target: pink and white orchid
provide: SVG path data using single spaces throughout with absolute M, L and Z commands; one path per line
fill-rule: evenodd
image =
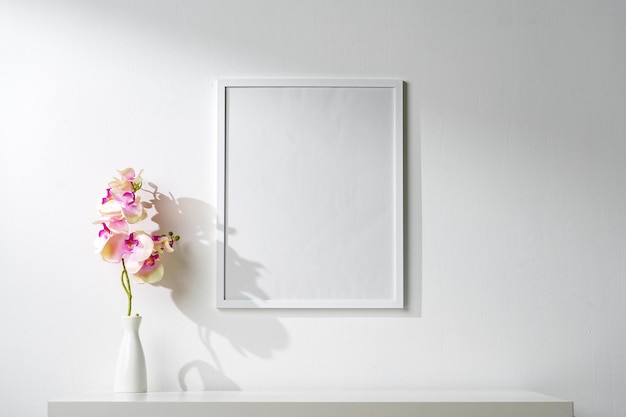
M 99 210 L 102 216 L 109 218 L 125 219 L 128 223 L 133 224 L 145 219 L 147 215 L 145 210 L 141 203 L 141 198 L 134 193 L 136 192 L 110 188 L 107 191 L 107 196 L 102 199 L 102 203 Z
M 109 188 L 117 190 L 123 192 L 134 192 L 141 188 L 142 182 L 141 173 L 142 175 L 143 170 L 139 171 L 139 175 L 136 175 L 133 168 L 127 168 L 118 172 L 121 174 L 121 179 L 115 178 L 109 184 Z
M 143 232 L 133 232 L 128 235 L 124 234 L 115 234 L 111 235 L 102 248 L 100 254 L 105 261 L 109 262 L 118 263 L 124 260 L 126 268 L 130 274 L 134 274 L 140 269 L 144 261 L 149 258 L 153 251 L 154 245 L 151 237 Z
M 152 253 L 143 263 L 139 271 L 133 274 L 136 282 L 140 282 L 153 283 L 160 281 L 162 278 L 164 273 L 164 269 L 160 258 L 160 254 L 156 253 Z
M 160 281 L 165 273 L 161 260 L 162 253 L 170 253 L 174 251 L 174 242 L 181 238 L 170 232 L 166 235 L 151 235 L 136 229 L 135 225 L 148 217 L 141 199 L 136 193 L 142 189 L 142 169 L 137 175 L 132 167 L 119 171 L 120 178 L 115 178 L 109 185 L 99 207 L 100 218 L 94 222 L 101 227 L 95 240 L 96 251 L 105 261 L 122 264 L 122 274 L 121 281 L 128 298 L 128 315 L 130 315 L 132 295 L 129 276 L 130 273 L 136 282 L 154 283 Z

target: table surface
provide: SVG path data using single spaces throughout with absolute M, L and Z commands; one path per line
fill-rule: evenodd
M 195 417 L 343 417 L 422 417 L 501 417 L 505 415 L 511 417 L 573 417 L 573 402 L 566 400 L 530 391 L 510 390 L 441 390 L 389 391 L 218 391 L 184 392 L 112 393 L 95 393 L 75 395 L 50 401 L 48 407 L 48 417 L 75 417 L 88 415 L 94 417 L 115 415 L 119 417 L 161 417 L 173 415 Z
M 90 393 L 74 395 L 58 399 L 50 402 L 332 402 L 453 402 L 491 402 L 572 403 L 570 401 L 530 391 L 514 390 L 408 390 L 404 391 L 390 390 L 363 391 L 353 390 L 344 391 L 195 391 L 173 392 L 121 393 Z

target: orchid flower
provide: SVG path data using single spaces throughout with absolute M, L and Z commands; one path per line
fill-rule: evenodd
M 101 253 L 102 250 L 104 246 L 110 237 L 111 235 L 111 230 L 107 227 L 106 223 L 102 222 L 101 224 L 103 229 L 99 231 L 98 235 L 99 236 L 95 238 L 94 242 L 94 246 L 96 246 L 96 253 Z
M 161 260 L 161 254 L 174 252 L 174 242 L 181 238 L 178 236 L 174 236 L 172 232 L 166 235 L 153 235 L 152 238 L 154 245 L 153 252 L 148 259 L 145 260 L 140 270 L 132 275 L 134 276 L 136 282 L 141 282 L 154 283 L 159 281 L 163 278 L 164 269 Z
M 134 281 L 139 282 L 155 283 L 161 280 L 164 274 L 164 268 L 160 258 L 163 253 L 170 253 L 174 251 L 174 242 L 181 238 L 170 232 L 166 235 L 157 235 L 151 236 L 144 232 L 136 230 L 134 225 L 145 219 L 147 214 L 141 199 L 137 194 L 142 188 L 142 170 L 137 174 L 133 168 L 127 168 L 119 171 L 120 178 L 114 178 L 108 185 L 105 196 L 101 200 L 99 208 L 100 218 L 94 222 L 101 227 L 95 240 L 96 251 L 105 261 L 122 264 L 121 282 L 128 298 L 128 313 L 130 317 L 132 304 L 132 295 L 129 274 L 133 276 Z
M 135 273 L 140 269 L 143 262 L 151 255 L 154 248 L 153 242 L 150 236 L 143 232 L 135 232 L 128 234 L 117 234 L 111 235 L 104 245 L 100 253 L 103 259 L 108 262 L 119 263 L 123 258 L 126 262 L 126 268 L 131 273 Z
M 167 235 L 163 235 L 159 236 L 155 234 L 152 238 L 154 242 L 154 248 L 155 252 L 160 254 L 165 252 L 170 253 L 174 252 L 174 247 L 173 249 L 175 239 Z
M 144 172 L 141 169 L 138 175 L 135 174 L 135 170 L 132 168 L 126 168 L 126 169 L 118 171 L 120 174 L 123 180 L 128 181 L 134 183 L 142 183 L 142 181 L 141 174 Z
M 107 196 L 102 199 L 102 204 L 99 210 L 103 217 L 120 219 L 124 219 L 129 223 L 133 224 L 145 219 L 147 215 L 145 210 L 141 203 L 141 199 L 134 191 L 129 191 L 125 188 L 121 189 L 117 188 L 109 188 L 107 191 Z
M 141 282 L 154 283 L 160 281 L 162 278 L 164 273 L 164 269 L 160 259 L 160 255 L 157 253 L 152 253 L 143 263 L 139 271 L 133 274 L 136 282 Z

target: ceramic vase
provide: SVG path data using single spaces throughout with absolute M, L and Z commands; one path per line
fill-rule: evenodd
M 123 330 L 123 335 L 121 344 L 118 355 L 114 383 L 114 392 L 132 393 L 143 392 L 147 391 L 146 365 L 145 358 L 139 334 L 139 329 L 142 319 L 140 316 L 122 316 Z

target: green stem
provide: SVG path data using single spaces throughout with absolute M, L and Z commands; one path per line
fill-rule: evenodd
M 121 276 L 121 282 L 124 289 L 127 295 L 128 299 L 128 308 L 127 315 L 129 316 L 131 315 L 132 303 L 132 295 L 131 286 L 128 273 L 126 269 L 124 259 L 122 259 L 122 263 L 123 269 Z

